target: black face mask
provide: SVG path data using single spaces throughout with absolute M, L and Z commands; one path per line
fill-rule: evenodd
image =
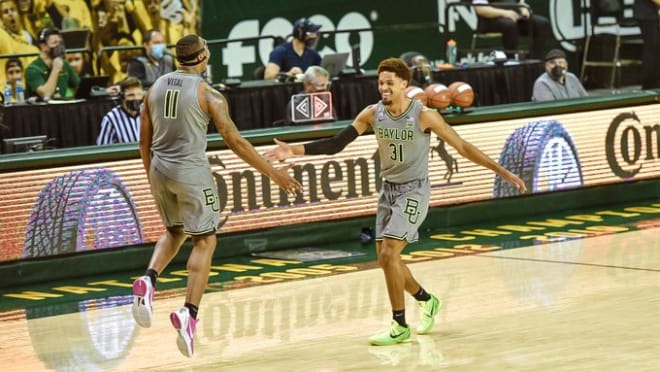
M 141 103 L 143 103 L 142 102 L 141 98 L 140 100 L 126 100 L 125 103 L 126 106 L 129 110 L 139 112 Z
M 557 65 L 552 68 L 550 72 L 550 76 L 551 76 L 553 80 L 557 81 L 565 75 L 565 71 L 562 67 Z
M 65 52 L 65 46 L 61 43 L 55 47 L 51 48 L 50 53 L 51 58 L 53 59 L 64 56 Z
M 304 43 L 307 48 L 315 48 L 318 42 L 318 38 L 314 37 L 313 38 L 309 38 L 305 39 Z

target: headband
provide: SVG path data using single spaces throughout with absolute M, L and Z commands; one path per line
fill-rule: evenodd
M 177 61 L 183 66 L 192 66 L 196 65 L 200 63 L 206 59 L 206 55 L 203 60 L 197 61 L 192 61 L 199 55 L 206 50 L 207 45 L 205 40 L 204 47 L 189 55 L 181 57 L 177 56 Z

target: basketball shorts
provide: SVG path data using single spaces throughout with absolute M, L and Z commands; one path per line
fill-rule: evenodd
M 178 182 L 168 177 L 153 166 L 150 173 L 152 195 L 163 222 L 167 228 L 182 226 L 185 233 L 194 236 L 202 236 L 215 233 L 219 224 L 220 216 L 217 187 L 208 168 L 200 168 L 196 177 L 191 177 L 194 183 Z
M 414 242 L 418 240 L 418 229 L 425 218 L 428 212 L 430 193 L 430 183 L 428 179 L 423 180 L 415 180 L 405 183 L 397 184 L 384 181 L 379 196 L 376 220 L 376 229 L 375 234 L 377 242 L 385 237 L 400 240 L 405 240 L 410 243 Z

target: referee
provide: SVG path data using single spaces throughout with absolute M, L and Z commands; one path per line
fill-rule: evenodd
M 137 142 L 139 141 L 139 130 L 140 126 L 139 113 L 144 94 L 142 83 L 139 79 L 132 77 L 128 77 L 120 82 L 120 90 L 121 104 L 114 107 L 102 118 L 100 131 L 97 140 L 97 145 Z

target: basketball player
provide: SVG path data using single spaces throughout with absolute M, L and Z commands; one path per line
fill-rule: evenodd
M 265 157 L 270 161 L 283 160 L 296 156 L 337 153 L 361 134 L 371 129 L 376 134 L 381 162 L 381 175 L 385 178 L 380 192 L 376 220 L 376 245 L 378 260 L 384 274 L 393 314 L 390 330 L 371 336 L 369 340 L 372 345 L 390 345 L 410 341 L 411 332 L 405 317 L 404 289 L 418 301 L 420 311 L 420 323 L 416 330 L 418 334 L 428 334 L 434 325 L 436 316 L 441 306 L 441 301 L 427 291 L 415 280 L 407 266 L 403 262 L 400 255 L 406 245 L 418 239 L 418 229 L 427 214 L 430 195 L 430 186 L 428 176 L 428 157 L 431 132 L 453 147 L 463 156 L 498 173 L 503 179 L 517 186 L 521 193 L 527 190 L 522 180 L 495 162 L 473 145 L 465 141 L 447 124 L 439 113 L 406 96 L 405 90 L 411 80 L 411 71 L 401 59 L 389 58 L 380 62 L 378 69 L 378 88 L 381 95 L 381 101 L 362 110 L 350 125 L 331 138 L 318 140 L 300 145 L 289 145 L 276 139 L 278 146 L 266 153 Z
M 156 245 L 145 275 L 133 283 L 134 301 L 132 311 L 136 322 L 143 327 L 151 327 L 153 297 L 157 277 L 175 256 L 187 236 L 192 236 L 193 247 L 187 263 L 188 277 L 184 307 L 170 314 L 171 322 L 178 332 L 177 343 L 180 351 L 187 357 L 193 356 L 193 338 L 197 322 L 198 307 L 207 284 L 213 253 L 216 246 L 216 229 L 219 223 L 219 201 L 216 187 L 205 152 L 207 145 L 207 126 L 211 118 L 227 144 L 238 156 L 274 181 L 280 187 L 290 193 L 299 192 L 301 185 L 287 174 L 287 169 L 275 169 L 241 136 L 228 112 L 227 102 L 222 94 L 211 88 L 200 76 L 209 62 L 210 53 L 205 40 L 196 35 L 186 35 L 176 43 L 176 55 L 180 68 L 159 78 L 146 94 L 141 114 L 140 153 L 157 207 L 167 229 Z

